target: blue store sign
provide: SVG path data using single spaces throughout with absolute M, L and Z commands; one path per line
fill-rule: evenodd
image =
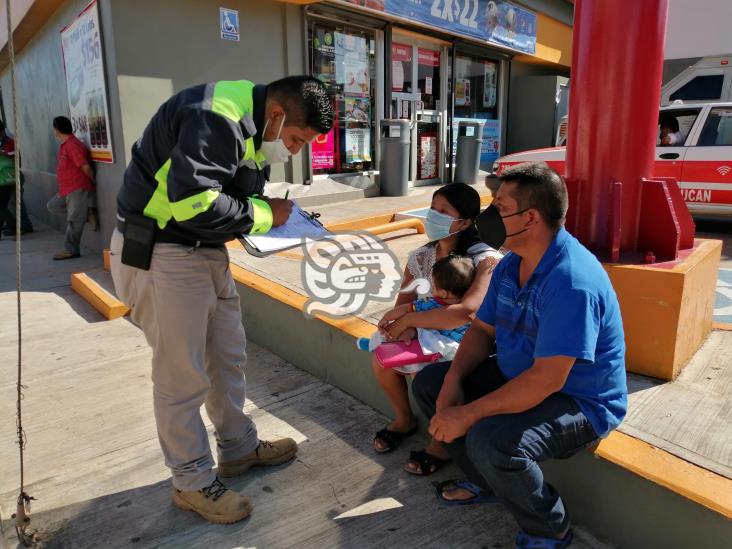
M 512 3 L 498 0 L 345 0 L 350 3 L 416 21 L 460 35 L 467 36 L 530 54 L 535 54 L 537 22 L 536 14 Z

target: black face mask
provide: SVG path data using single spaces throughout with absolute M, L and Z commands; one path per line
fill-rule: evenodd
M 491 205 L 479 214 L 475 221 L 475 225 L 480 239 L 485 243 L 497 250 L 503 245 L 508 237 L 512 237 L 522 233 L 528 230 L 528 227 L 522 230 L 511 234 L 506 234 L 506 230 L 503 219 L 519 215 L 527 211 L 529 207 L 515 213 L 505 216 L 501 216 L 495 205 Z

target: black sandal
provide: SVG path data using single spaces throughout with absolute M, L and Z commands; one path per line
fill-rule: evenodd
M 416 433 L 417 429 L 417 424 L 413 428 L 406 432 L 402 432 L 392 431 L 387 428 L 383 428 L 375 434 L 374 442 L 378 439 L 382 440 L 386 445 L 386 448 L 379 450 L 374 445 L 374 450 L 379 453 L 384 453 L 389 452 L 397 448 L 404 439 Z
M 428 453 L 425 449 L 415 451 L 411 451 L 409 462 L 402 468 L 408 473 L 420 476 L 427 476 L 433 474 L 446 465 L 452 460 L 448 459 L 443 459 Z M 410 463 L 415 463 L 418 467 L 417 471 L 407 466 Z

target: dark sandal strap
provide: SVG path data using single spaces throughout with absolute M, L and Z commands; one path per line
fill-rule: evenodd
M 417 474 L 425 476 L 432 474 L 450 462 L 450 459 L 444 459 L 431 455 L 424 449 L 416 451 L 410 451 L 410 461 L 416 463 L 419 469 L 418 474 L 415 470 L 414 474 Z
M 400 432 L 392 431 L 386 428 L 382 429 L 376 433 L 374 440 L 379 439 L 385 443 L 387 447 L 387 451 L 391 451 L 398 447 L 403 440 L 416 432 L 416 427 L 407 432 Z

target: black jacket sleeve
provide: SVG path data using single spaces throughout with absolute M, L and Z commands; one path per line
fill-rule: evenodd
M 249 136 L 245 134 L 242 126 L 217 113 L 199 108 L 188 108 L 184 113 L 179 127 L 177 143 L 171 153 L 171 163 L 167 178 L 167 194 L 171 204 L 196 196 L 201 196 L 200 206 L 201 212 L 188 219 L 174 219 L 183 227 L 226 233 L 248 233 L 254 223 L 249 214 L 249 197 L 232 197 L 222 191 L 235 177 L 238 169 L 238 164 L 244 153 L 244 140 Z M 211 193 L 205 191 L 217 191 L 219 195 L 211 202 Z

